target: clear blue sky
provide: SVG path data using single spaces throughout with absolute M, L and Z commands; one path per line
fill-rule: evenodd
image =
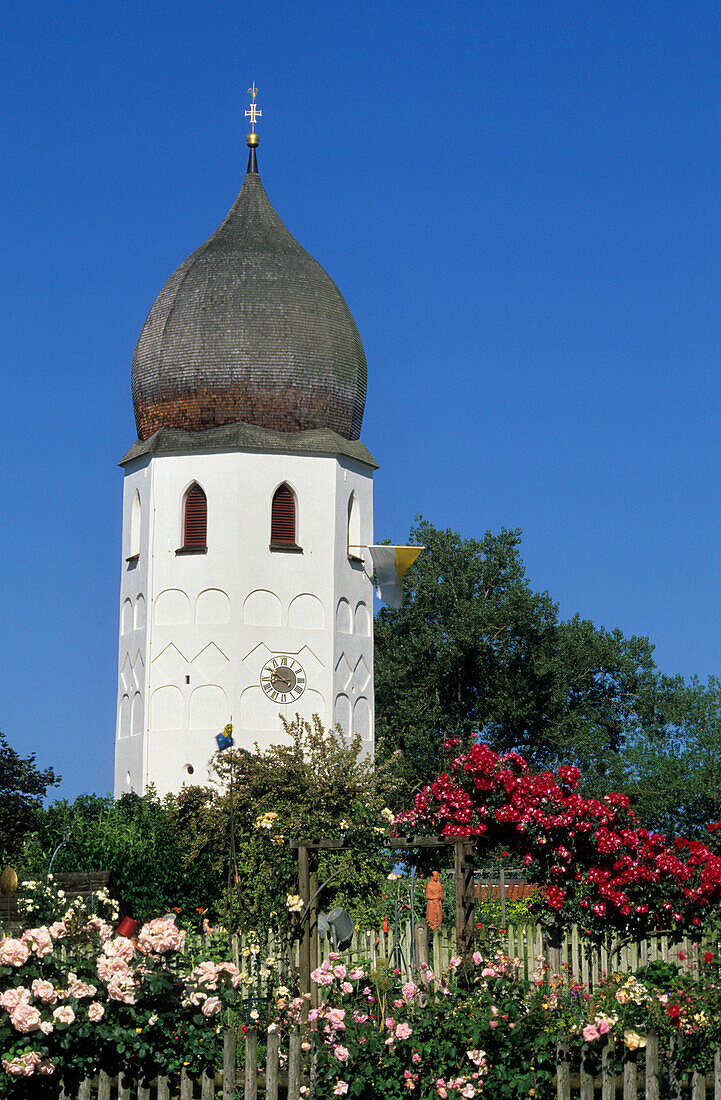
M 718 418 L 721 401 L 721 155 L 721 9 L 718 4 L 532 0 L 392 3 L 180 2 L 26 3 L 6 6 L 0 45 L 2 196 L 0 295 L 3 391 L 0 724 L 12 745 L 63 773 L 62 794 L 110 790 L 116 699 L 121 473 L 116 463 L 135 438 L 129 366 L 143 320 L 166 277 L 220 223 L 244 179 L 247 85 L 260 87 L 260 175 L 281 218 L 338 283 L 355 317 L 368 355 L 369 383 L 363 438 L 382 466 L 376 477 L 376 534 L 403 542 L 416 512 L 468 536 L 519 525 L 530 581 L 559 601 L 563 613 L 652 638 L 661 669 L 686 675 L 720 673 Z

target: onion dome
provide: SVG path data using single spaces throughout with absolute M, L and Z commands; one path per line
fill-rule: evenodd
M 359 438 L 366 393 L 366 359 L 358 331 L 343 296 L 327 273 L 295 240 L 271 206 L 258 174 L 255 149 L 251 146 L 247 176 L 232 209 L 215 233 L 179 266 L 164 285 L 143 326 L 132 363 L 132 395 L 139 439 L 144 440 L 162 427 L 200 431 L 240 421 L 285 433 L 327 428 L 352 441 Z

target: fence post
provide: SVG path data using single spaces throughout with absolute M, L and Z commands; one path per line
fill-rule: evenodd
M 266 1086 L 266 1100 L 278 1100 L 279 1057 L 280 1049 L 280 1034 L 276 1027 L 275 1030 L 268 1032 L 267 1043 Z
M 288 1075 L 288 1100 L 299 1100 L 300 1096 L 301 1066 L 301 1039 L 300 1030 L 296 1028 L 291 1031 L 289 1042 Z
M 201 1100 L 214 1100 L 215 1096 L 215 1083 L 214 1076 L 204 1070 L 202 1074 L 201 1083 Z
M 428 927 L 426 921 L 420 920 L 415 924 L 415 947 L 416 967 L 420 972 L 422 968 L 428 966 L 429 959 L 428 948 Z
M 110 1077 L 103 1071 L 99 1072 L 98 1093 L 98 1100 L 110 1100 Z
M 675 1036 L 670 1039 L 669 1062 L 669 1100 L 680 1100 L 681 1083 L 677 1056 L 679 1045 L 679 1041 Z
M 581 1054 L 580 1073 L 580 1100 L 594 1100 L 594 1075 L 587 1070 L 587 1057 L 590 1052 L 589 1044 L 585 1043 L 582 1048 Z
M 309 974 L 318 969 L 318 927 L 317 923 L 318 913 L 318 898 L 314 896 L 317 890 L 317 873 L 313 871 L 308 875 L 309 885 L 309 897 L 314 899 L 310 904 L 307 929 L 309 942 Z M 318 986 L 311 982 L 310 987 L 312 1008 L 318 1006 Z
M 170 1095 L 169 1084 L 167 1076 L 163 1076 L 157 1078 L 157 1100 L 170 1100 Z
M 544 952 L 549 966 L 550 974 L 560 973 L 561 967 L 562 929 L 560 923 L 557 919 L 550 919 L 543 927 L 543 938 Z
M 569 1042 L 567 1036 L 564 1036 L 558 1040 L 556 1050 L 557 1088 L 557 1100 L 570 1100 L 571 1095 L 570 1090 Z
M 461 956 L 470 953 L 473 948 L 474 932 L 475 892 L 473 842 L 465 838 L 459 838 L 454 843 L 455 914 L 456 938 L 457 942 L 456 949 Z M 438 969 L 434 960 L 434 967 Z
M 309 916 L 301 921 L 299 940 L 299 985 L 301 994 L 310 992 L 310 949 Z M 298 845 L 298 892 L 303 901 L 304 909 L 308 906 L 310 895 L 309 856 L 307 845 Z
M 646 1100 L 659 1100 L 660 1090 L 659 1067 L 659 1047 L 658 1034 L 652 1030 L 647 1033 L 646 1054 L 646 1063 L 645 1078 Z
M 235 1092 L 236 1076 L 236 1061 L 237 1033 L 233 1030 L 227 1030 L 224 1035 L 223 1064 L 223 1100 L 233 1100 Z
M 721 1047 L 716 1047 L 714 1054 L 714 1100 L 721 1100 Z
M 637 1090 L 637 1060 L 635 1051 L 626 1050 L 625 1054 L 624 1065 L 623 1092 L 624 1100 L 636 1100 Z
M 181 1070 L 180 1081 L 180 1100 L 193 1100 L 193 1083 L 188 1074 L 187 1068 L 184 1065 Z M 147 1100 L 150 1100 L 150 1089 L 148 1089 Z
M 602 1050 L 602 1100 L 615 1100 L 615 1045 L 612 1039 L 608 1038 Z
M 705 1075 L 698 1071 L 694 1071 L 692 1078 L 692 1090 L 691 1094 L 692 1100 L 705 1100 L 706 1094 L 706 1080 Z
M 245 1041 L 245 1081 L 244 1094 L 245 1100 L 257 1100 L 258 1066 L 258 1037 L 256 1028 L 251 1028 L 246 1032 Z M 187 1100 L 193 1100 L 191 1095 Z

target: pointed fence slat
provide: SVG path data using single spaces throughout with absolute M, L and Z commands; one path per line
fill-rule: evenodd
M 290 1033 L 289 1044 L 288 1071 L 288 1100 L 299 1100 L 300 1096 L 301 1078 L 301 1037 L 299 1029 L 295 1029 Z
M 214 1077 L 204 1070 L 201 1080 L 201 1100 L 214 1100 L 215 1094 L 215 1084 Z
M 278 1100 L 279 1076 L 280 1034 L 275 1030 L 268 1033 L 267 1042 L 266 1090 L 266 1100 Z
M 659 1061 L 659 1043 L 658 1034 L 650 1030 L 647 1035 L 647 1041 L 645 1050 L 646 1056 L 645 1083 L 645 1090 L 646 1100 L 659 1100 L 660 1092 Z
M 624 1062 L 623 1089 L 623 1100 L 636 1100 L 637 1092 L 637 1069 L 636 1052 L 626 1051 Z
M 181 1071 L 180 1080 L 180 1100 L 193 1100 L 193 1084 L 188 1074 L 187 1070 L 184 1066 Z M 150 1100 L 149 1093 L 148 1095 L 148 1100 Z
M 125 1076 L 122 1072 L 118 1078 L 117 1088 L 118 1090 L 118 1100 L 129 1100 L 130 1094 L 130 1089 L 126 1082 Z
M 151 1092 L 149 1084 L 142 1083 L 144 1084 L 138 1084 L 137 1091 L 137 1096 L 138 1100 L 150 1100 L 150 1094 Z M 182 1090 L 181 1093 L 181 1100 L 186 1100 L 182 1096 Z M 110 1094 L 108 1091 L 108 1098 Z
M 101 1071 L 99 1075 L 98 1090 L 98 1100 L 110 1100 L 110 1078 L 106 1073 Z
M 556 1052 L 557 1074 L 557 1100 L 571 1100 L 570 1081 L 569 1043 L 567 1036 L 558 1041 Z
M 245 1085 L 244 1094 L 245 1100 L 257 1100 L 258 1082 L 258 1034 L 256 1028 L 252 1028 L 246 1033 L 245 1040 Z M 187 1099 L 181 1096 L 181 1100 Z
M 167 1076 L 158 1077 L 157 1086 L 157 1100 L 170 1100 L 170 1093 L 169 1082 Z
M 586 1062 L 589 1052 L 589 1044 L 584 1044 L 581 1054 L 580 1081 L 580 1100 L 594 1100 L 594 1079 L 593 1074 L 586 1069 Z
M 613 1040 L 607 1039 L 604 1045 L 602 1053 L 602 1100 L 615 1100 L 616 1083 L 615 1074 L 615 1046 Z
M 692 1087 L 691 1094 L 692 1100 L 705 1100 L 706 1092 L 706 1079 L 704 1075 L 698 1071 L 694 1071 L 692 1078 Z
M 237 1038 L 236 1031 L 229 1030 L 224 1033 L 223 1064 L 223 1089 L 222 1094 L 223 1100 L 233 1100 L 235 1092 Z

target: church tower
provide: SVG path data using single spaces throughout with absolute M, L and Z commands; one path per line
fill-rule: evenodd
M 366 392 L 366 361 L 358 331 L 341 293 L 325 271 L 290 234 L 271 205 L 259 178 L 253 131 L 246 180 L 224 223 L 167 279 L 143 326 L 132 363 L 132 392 L 138 439 L 122 460 L 124 476 L 118 706 L 115 758 L 115 797 L 154 785 L 160 794 L 207 781 L 215 736 L 232 718 L 236 745 L 262 747 L 282 739 L 281 717 L 319 715 L 326 726 L 339 724 L 347 735 L 359 734 L 368 752 L 373 752 L 372 566 L 365 547 L 372 542 L 372 478 L 376 463 L 359 439 Z

